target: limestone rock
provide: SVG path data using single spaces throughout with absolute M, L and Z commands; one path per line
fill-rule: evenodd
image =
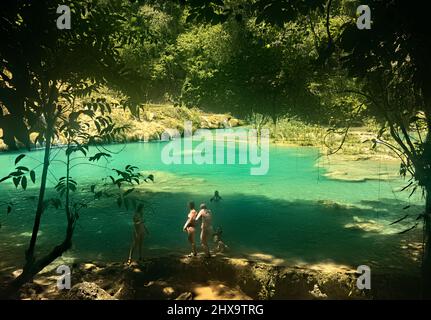
M 326 299 L 327 297 L 327 295 L 321 292 L 321 291 L 318 285 L 316 284 L 315 284 L 313 289 L 310 293 L 314 298 L 319 299 Z
M 191 292 L 185 292 L 181 294 L 174 300 L 192 300 L 193 298 L 193 296 Z
M 240 126 L 239 125 L 239 120 L 235 118 L 230 118 L 228 121 L 229 125 L 232 127 Z
M 68 298 L 74 300 L 117 300 L 104 290 L 94 283 L 90 282 L 81 282 L 72 287 L 68 295 Z

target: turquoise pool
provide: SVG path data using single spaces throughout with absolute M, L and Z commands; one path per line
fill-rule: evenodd
M 421 198 L 408 199 L 408 195 L 396 191 L 404 184 L 403 180 L 351 182 L 329 179 L 324 176 L 325 170 L 318 164 L 318 149 L 305 147 L 270 146 L 269 169 L 267 175 L 255 176 L 250 175 L 250 164 L 198 165 L 194 164 L 166 165 L 161 160 L 161 152 L 166 143 L 137 143 L 110 145 L 109 149 L 120 153 L 113 155 L 111 163 L 100 162 L 101 167 L 81 165 L 74 168 L 72 174 L 84 196 L 91 196 L 88 191 L 92 183 L 101 183 L 103 178 L 112 173 L 111 167 L 121 168 L 128 164 L 137 165 L 142 172 L 155 174 L 155 182 L 141 185 L 139 190 L 152 207 L 146 211 L 146 221 L 150 234 L 145 243 L 147 255 L 153 255 L 171 252 L 188 253 L 189 249 L 185 234 L 181 231 L 187 212 L 186 201 L 208 202 L 215 190 L 219 191 L 224 200 L 209 205 L 214 214 L 214 225 L 223 227 L 225 243 L 230 246 L 232 255 L 254 256 L 263 254 L 292 263 L 302 262 L 307 263 L 328 262 L 353 266 L 369 264 L 404 268 L 409 265 L 415 266 L 408 243 L 420 241 L 420 231 L 415 231 L 400 235 L 396 233 L 408 227 L 407 223 L 388 225 L 393 221 L 405 214 L 404 206 L 411 204 L 410 212 L 420 212 Z M 131 237 L 131 212 L 118 208 L 114 199 L 104 199 L 94 202 L 82 213 L 76 228 L 73 249 L 65 255 L 68 259 L 122 261 L 126 259 Z M 29 240 L 36 203 L 36 187 L 30 184 L 26 191 L 16 190 L 11 181 L 0 183 L 0 201 L 11 201 L 15 203 L 13 211 L 9 215 L 0 211 L 2 226 L 0 230 L 0 267 L 20 266 L 23 260 L 24 250 Z M 60 240 L 65 227 L 65 217 L 61 210 L 49 209 L 43 216 L 38 246 L 39 251 L 45 250 Z M 0 157 L 0 175 L 5 176 L 11 169 L 17 153 L 2 153 Z M 49 197 L 54 195 L 53 186 L 56 179 L 64 175 L 62 165 L 55 161 L 51 167 Z M 42 151 L 32 151 L 20 164 L 35 167 L 42 158 Z M 57 159 L 61 159 L 64 152 L 57 148 L 53 153 L 59 152 Z M 370 169 L 378 176 L 377 168 L 370 165 Z M 389 170 L 398 171 L 395 163 Z

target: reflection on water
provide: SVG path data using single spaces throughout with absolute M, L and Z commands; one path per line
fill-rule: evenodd
M 332 180 L 324 177 L 325 170 L 316 165 L 317 150 L 312 148 L 270 147 L 270 168 L 268 174 L 263 176 L 250 176 L 248 165 L 165 165 L 159 160 L 163 143 L 128 144 L 124 151 L 103 167 L 79 166 L 71 173 L 79 183 L 79 190 L 89 197 L 89 186 L 111 173 L 110 168 L 134 164 L 146 173 L 154 173 L 155 182 L 141 185 L 138 189 L 142 197 L 151 203 L 152 210 L 147 210 L 145 219 L 150 233 L 144 244 L 149 255 L 172 251 L 187 252 L 189 248 L 182 229 L 186 216 L 186 203 L 191 199 L 197 203 L 208 202 L 215 190 L 219 191 L 224 200 L 209 205 L 214 214 L 214 225 L 222 227 L 224 240 L 235 255 L 263 254 L 287 263 L 334 263 L 353 266 L 361 264 L 386 265 L 403 267 L 412 262 L 409 243 L 419 240 L 419 232 L 413 232 L 401 235 L 396 234 L 411 225 L 407 220 L 395 225 L 389 224 L 406 213 L 401 209 L 410 201 L 409 213 L 420 213 L 420 199 L 407 199 L 407 195 L 392 192 L 403 184 L 401 180 L 353 182 Z M 121 261 L 126 259 L 131 237 L 131 212 L 118 208 L 114 199 L 102 199 L 93 203 L 82 213 L 76 228 L 73 248 L 65 257 L 86 260 L 108 260 Z M 13 212 L 7 216 L 2 213 L 3 226 L 0 230 L 0 267 L 21 265 L 32 226 L 36 201 L 36 188 L 32 186 L 26 191 L 16 190 L 10 182 L 0 184 L 0 200 L 10 200 L 15 203 Z M 44 215 L 37 249 L 41 251 L 61 241 L 65 226 L 64 212 L 50 208 Z M 8 173 L 16 154 L 2 154 L 0 158 L 0 171 L 1 177 Z M 60 163 L 53 163 L 51 179 L 64 175 Z M 34 159 L 24 159 L 30 167 L 42 158 L 41 151 L 29 153 Z M 121 149 L 123 145 L 113 145 L 113 149 Z M 50 188 L 48 197 L 55 193 Z

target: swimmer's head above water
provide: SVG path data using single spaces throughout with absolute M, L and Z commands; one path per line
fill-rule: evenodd
M 217 202 L 221 200 L 223 198 L 218 194 L 220 193 L 216 190 L 214 193 L 213 197 L 210 200 L 210 202 L 214 202 L 213 201 Z

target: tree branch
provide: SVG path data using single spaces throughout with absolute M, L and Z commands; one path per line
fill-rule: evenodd
M 330 30 L 330 12 L 332 1 L 333 0 L 328 0 L 326 8 L 326 29 L 328 37 L 328 48 L 330 48 L 332 46 L 333 42 L 332 36 Z

